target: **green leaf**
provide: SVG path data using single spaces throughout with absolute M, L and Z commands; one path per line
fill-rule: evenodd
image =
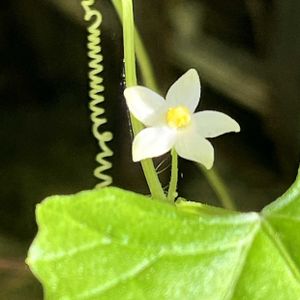
M 81 192 L 75 195 L 50 197 L 37 207 L 38 234 L 29 251 L 27 262 L 33 272 L 42 282 L 47 299 L 171 299 L 236 300 L 247 299 L 256 300 L 260 299 L 293 300 L 300 299 L 300 237 L 299 233 L 300 217 L 300 177 L 288 192 L 260 213 L 235 213 L 191 202 L 180 201 L 176 207 L 162 202 L 151 200 L 144 196 L 114 188 Z

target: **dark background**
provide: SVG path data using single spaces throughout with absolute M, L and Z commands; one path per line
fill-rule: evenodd
M 298 166 L 300 149 L 300 33 L 299 26 L 300 2 L 295 0 L 280 1 L 262 0 L 205 1 L 187 0 L 163 0 L 147 1 L 135 0 L 136 21 L 150 55 L 160 88 L 163 94 L 173 81 L 191 67 L 198 69 L 202 83 L 202 95 L 200 109 L 217 109 L 229 114 L 240 123 L 242 130 L 238 135 L 229 135 L 213 140 L 216 153 L 215 169 L 220 173 L 240 211 L 258 210 L 281 194 L 294 180 Z M 26 252 L 36 232 L 34 216 L 35 204 L 51 194 L 67 194 L 94 187 L 97 182 L 93 175 L 96 164 L 94 160 L 98 147 L 90 131 L 91 124 L 89 118 L 86 43 L 86 31 L 80 1 L 66 0 L 30 0 L 24 1 L 12 0 L 0 4 L 0 137 L 1 141 L 0 156 L 0 299 L 41 299 L 41 289 L 24 264 Z M 114 185 L 144 193 L 148 193 L 139 165 L 130 162 L 130 148 L 131 140 L 126 109 L 122 95 L 123 89 L 122 43 L 121 28 L 110 1 L 98 1 L 103 16 L 102 37 L 106 106 L 108 121 L 107 128 L 114 132 L 114 140 L 111 145 L 115 153 L 111 173 L 114 179 Z M 217 198 L 201 172 L 194 164 L 180 160 L 180 175 L 179 190 L 181 195 L 189 199 L 219 205 Z M 162 181 L 167 184 L 169 168 L 162 175 Z M 165 161 L 164 165 L 169 166 L 168 156 L 156 162 Z

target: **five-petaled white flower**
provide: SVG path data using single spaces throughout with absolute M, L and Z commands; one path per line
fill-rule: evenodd
M 160 156 L 172 149 L 174 147 L 179 156 L 202 164 L 208 169 L 212 167 L 214 159 L 214 150 L 211 144 L 206 138 L 212 138 L 230 132 L 239 132 L 240 128 L 239 124 L 229 116 L 223 113 L 215 111 L 203 111 L 194 113 L 200 99 L 200 93 L 201 89 L 199 77 L 195 69 L 190 69 L 175 82 L 169 89 L 166 96 L 166 100 L 162 97 L 148 88 L 141 86 L 134 86 L 125 89 L 124 94 L 130 112 L 141 122 L 148 127 L 139 132 L 134 139 L 132 149 L 133 161 L 139 161 L 148 158 Z

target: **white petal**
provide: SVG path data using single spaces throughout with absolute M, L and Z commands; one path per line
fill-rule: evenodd
M 192 130 L 187 130 L 178 136 L 175 145 L 175 149 L 180 157 L 203 164 L 208 170 L 213 166 L 214 158 L 214 151 L 213 147 L 209 141 L 202 136 L 196 132 Z
M 170 128 L 166 127 L 155 127 L 147 128 L 138 133 L 133 142 L 132 153 L 133 157 L 133 161 L 139 161 L 143 159 L 155 157 L 160 156 L 169 151 L 173 146 L 175 142 L 176 138 L 176 130 Z
M 205 137 L 210 138 L 214 137 L 230 132 L 239 132 L 240 128 L 239 124 L 233 119 L 227 115 L 223 113 L 215 111 L 203 111 L 196 113 L 192 116 L 194 125 L 199 134 Z
M 192 114 L 194 112 L 199 102 L 201 90 L 200 81 L 197 71 L 194 69 L 190 69 L 175 82 L 170 88 L 167 93 L 166 100 L 168 107 L 172 107 L 180 105 L 186 106 Z
M 162 97 L 148 88 L 141 86 L 134 86 L 125 89 L 124 94 L 129 111 L 140 121 L 147 126 L 152 126 L 157 123 L 157 119 L 161 118 L 162 113 L 166 111 L 166 103 L 163 97 Z

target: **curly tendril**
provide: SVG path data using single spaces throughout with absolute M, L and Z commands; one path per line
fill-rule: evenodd
M 112 150 L 106 144 L 111 141 L 113 137 L 112 133 L 108 131 L 101 132 L 100 128 L 103 124 L 107 123 L 107 119 L 103 117 L 105 109 L 99 106 L 104 101 L 104 97 L 102 94 L 104 90 L 103 79 L 100 74 L 103 70 L 103 66 L 101 63 L 103 59 L 100 43 L 101 42 L 100 35 L 101 34 L 100 27 L 102 20 L 102 16 L 100 12 L 92 7 L 95 1 L 93 0 L 83 0 L 81 4 L 85 12 L 84 20 L 90 23 L 87 29 L 88 31 L 88 39 L 87 43 L 89 62 L 89 68 L 91 69 L 89 73 L 89 96 L 90 98 L 89 107 L 91 111 L 92 128 L 93 136 L 97 139 L 101 152 L 96 157 L 96 161 L 100 164 L 94 171 L 94 176 L 102 181 L 96 186 L 98 188 L 107 186 L 112 183 L 112 177 L 104 173 L 106 171 L 112 167 L 112 163 L 105 158 L 113 156 Z

